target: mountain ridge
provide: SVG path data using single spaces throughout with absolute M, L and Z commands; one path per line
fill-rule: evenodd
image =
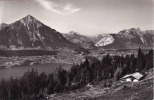
M 140 47 L 143 48 L 152 48 L 153 46 L 154 36 L 154 32 L 153 30 L 147 31 L 149 30 L 145 31 L 141 31 L 140 28 L 131 28 L 129 29 L 125 29 L 121 31 L 116 34 L 108 34 L 103 36 L 102 39 L 95 44 L 98 47 L 100 47 L 108 49 L 132 49 Z M 106 37 L 109 35 L 111 37 Z M 106 44 L 108 45 L 103 45 Z
M 27 15 L 27 16 L 10 24 L 6 24 L 4 23 L 0 24 L 0 47 L 12 49 L 23 49 L 27 48 L 46 49 L 50 49 L 62 47 L 66 47 L 76 49 L 82 48 L 82 47 L 86 49 L 93 49 L 99 47 L 106 49 L 132 49 L 140 47 L 143 48 L 151 48 L 153 47 L 154 35 L 154 30 L 151 30 L 141 31 L 140 28 L 134 28 L 126 29 L 122 30 L 116 34 L 105 34 L 91 37 L 85 36 L 77 32 L 71 31 L 67 34 L 62 34 L 54 29 L 53 29 L 46 25 L 41 22 L 32 16 L 31 15 Z

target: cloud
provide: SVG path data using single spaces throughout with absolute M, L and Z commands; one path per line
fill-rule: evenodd
M 67 4 L 64 8 L 64 9 L 66 12 L 70 12 L 74 13 L 77 12 L 81 10 L 80 8 L 73 8 L 73 5 L 71 4 Z
M 51 1 L 45 0 L 34 0 L 37 2 L 46 9 L 55 13 L 64 15 L 71 14 L 77 12 L 81 10 L 80 8 L 74 8 L 72 4 L 66 4 L 65 6 L 59 5 Z

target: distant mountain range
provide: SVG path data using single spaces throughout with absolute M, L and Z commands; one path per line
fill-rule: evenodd
M 41 22 L 32 16 L 31 15 L 27 15 L 27 16 L 11 24 L 6 24 L 4 23 L 0 24 L 0 48 L 17 49 L 23 50 L 27 48 L 34 49 L 32 48 L 39 49 L 51 49 L 65 47 L 74 49 L 82 51 L 87 51 L 84 49 L 93 49 L 99 47 L 99 48 L 110 49 L 134 49 L 139 47 L 144 48 L 151 48 L 153 47 L 154 35 L 154 30 L 141 31 L 139 28 L 135 28 L 127 29 L 123 30 L 116 34 L 110 34 L 98 35 L 94 37 L 88 37 L 72 31 L 67 34 L 62 34 L 51 28 L 45 25 Z
M 45 25 L 38 20 L 33 17 L 34 16 L 28 15 L 27 16 L 11 24 L 6 24 L 4 23 L 0 25 L 0 46 L 12 49 L 19 49 L 34 48 L 41 49 L 65 47 L 71 48 L 73 49 L 84 50 L 83 48 L 67 40 L 62 34 L 51 28 Z
M 123 30 L 116 34 L 109 34 L 103 35 L 102 39 L 95 44 L 97 47 L 101 47 L 107 49 L 135 49 L 140 47 L 145 49 L 152 48 L 153 48 L 154 42 L 153 43 L 154 39 L 154 31 L 152 30 L 142 31 L 138 28 L 130 28 L 132 29 L 127 29 Z
M 81 34 L 76 32 L 71 31 L 67 34 L 63 34 L 64 37 L 70 41 L 76 44 L 85 48 L 86 49 L 92 49 L 96 48 L 95 44 L 93 42 L 89 37 L 82 35 Z
M 153 48 L 154 34 L 154 30 L 141 31 L 139 28 L 132 28 L 130 29 L 125 29 L 121 31 L 116 34 L 115 33 L 109 34 L 100 34 L 96 36 L 86 36 L 82 35 L 79 33 L 71 31 L 70 33 L 66 34 L 64 34 L 64 37 L 70 41 L 75 43 L 87 49 L 92 48 L 97 48 L 112 49 L 136 49 L 140 47 L 144 49 L 149 49 Z

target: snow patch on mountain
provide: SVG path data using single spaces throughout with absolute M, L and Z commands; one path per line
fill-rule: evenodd
M 19 21 L 25 26 L 26 26 L 26 22 L 22 19 Z
M 143 44 L 147 45 L 145 38 L 144 40 L 143 37 L 140 37 L 140 38 L 143 43 Z
M 23 45 L 22 41 L 19 39 L 17 40 L 20 45 Z
M 145 39 L 143 38 L 143 34 L 139 34 L 141 40 L 143 44 L 147 45 L 147 43 Z
M 114 40 L 113 36 L 108 34 L 109 35 L 104 35 L 102 39 L 95 44 L 95 46 L 105 46 L 110 44 L 114 42 Z
M 42 43 L 45 44 L 43 41 L 44 37 L 39 34 L 41 33 L 37 32 L 36 33 Z

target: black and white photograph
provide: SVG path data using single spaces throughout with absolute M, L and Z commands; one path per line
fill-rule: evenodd
M 0 0 L 0 100 L 154 100 L 154 94 L 153 90 L 154 74 L 153 70 L 154 56 L 153 52 L 154 46 L 154 0 Z

